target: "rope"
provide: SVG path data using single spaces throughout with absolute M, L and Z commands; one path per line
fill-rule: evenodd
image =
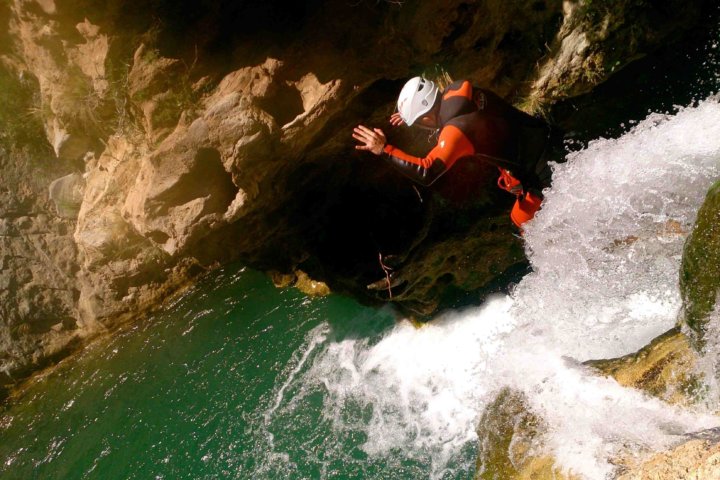
M 379 263 L 386 276 L 387 288 L 390 300 L 391 299 L 393 298 L 391 287 L 391 284 L 390 273 L 392 269 L 384 264 L 383 259 L 383 255 L 379 252 L 378 256 L 379 258 Z

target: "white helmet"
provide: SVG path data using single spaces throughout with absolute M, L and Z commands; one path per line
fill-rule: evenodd
M 405 84 L 400 93 L 397 104 L 398 110 L 403 120 L 407 125 L 411 125 L 420 117 L 432 109 L 440 89 L 431 81 L 418 76 L 411 79 Z

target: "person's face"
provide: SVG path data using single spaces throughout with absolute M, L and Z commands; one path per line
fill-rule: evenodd
M 416 125 L 421 128 L 427 129 L 434 130 L 438 128 L 439 124 L 436 113 L 435 113 L 434 109 L 428 113 L 424 115 L 417 120 L 415 124 Z

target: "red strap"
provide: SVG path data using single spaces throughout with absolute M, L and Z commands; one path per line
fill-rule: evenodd
M 523 193 L 523 188 L 521 182 L 512 176 L 509 171 L 504 169 L 500 169 L 500 176 L 498 179 L 498 187 L 510 193 L 520 197 Z

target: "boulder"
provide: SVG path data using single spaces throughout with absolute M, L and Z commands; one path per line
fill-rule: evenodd
M 535 450 L 536 441 L 545 428 L 542 420 L 528 410 L 527 403 L 522 393 L 506 388 L 500 391 L 492 402 L 487 405 L 479 422 L 477 431 L 479 439 L 479 451 L 475 479 L 480 480 L 508 480 L 512 479 L 537 480 L 551 479 L 556 480 L 576 480 L 575 476 L 567 475 L 555 465 L 552 457 L 537 454 Z
M 703 204 L 698 212 L 696 223 L 684 247 L 680 273 L 680 284 L 683 301 L 683 309 L 682 324 L 688 328 L 696 348 L 702 349 L 708 341 L 706 334 L 709 322 L 714 311 L 717 318 L 718 298 L 720 291 L 720 182 L 717 182 L 709 191 Z
M 612 376 L 617 382 L 626 387 L 639 389 L 668 403 L 690 406 L 702 399 L 703 376 L 698 367 L 698 355 L 693 349 L 686 335 L 681 332 L 679 328 L 674 328 L 652 340 L 649 344 L 638 351 L 619 358 L 587 361 L 585 364 L 608 376 Z

